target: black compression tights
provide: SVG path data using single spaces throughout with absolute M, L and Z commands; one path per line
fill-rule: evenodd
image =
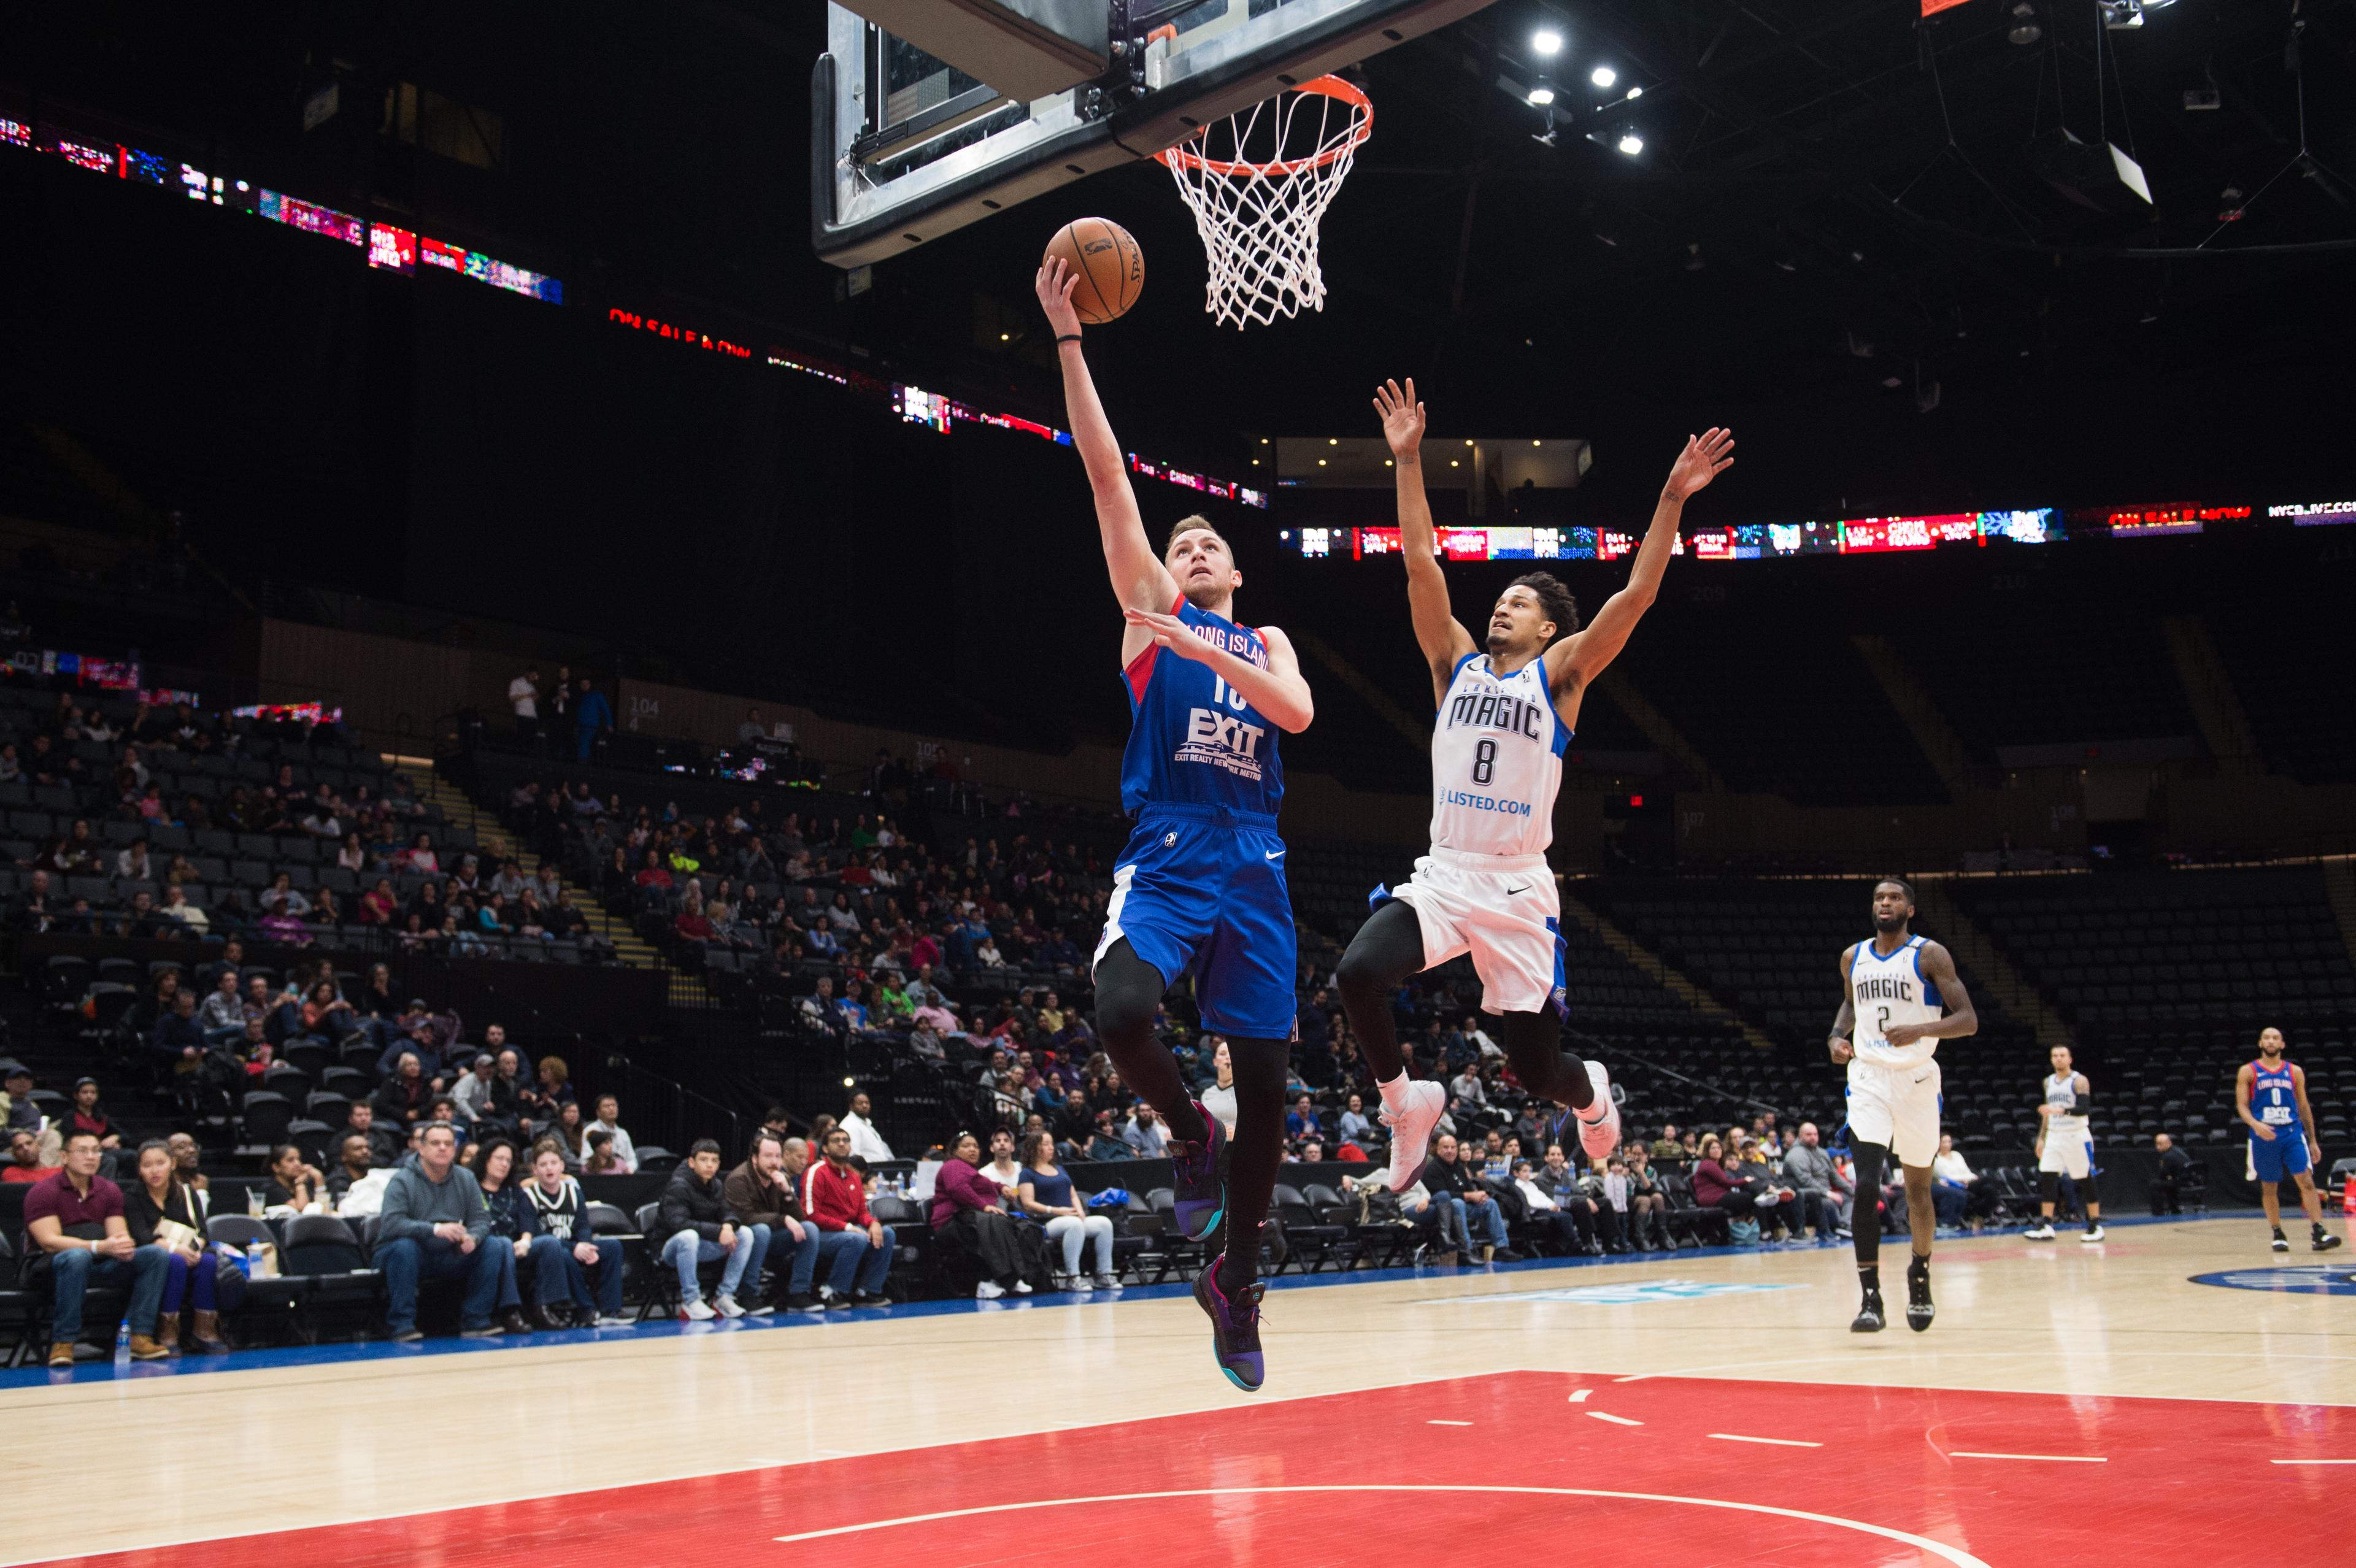
M 1424 969 L 1425 950 L 1419 917 L 1412 905 L 1397 900 L 1384 903 L 1363 923 L 1337 967 L 1336 978 L 1351 1029 L 1378 1081 L 1389 1081 L 1405 1071 L 1405 1061 L 1397 1041 L 1391 997 L 1408 976 Z M 1502 1014 L 1503 1045 L 1517 1079 L 1531 1092 L 1580 1110 L 1592 1104 L 1594 1090 L 1582 1062 L 1558 1051 L 1559 1025 L 1551 1013 L 1542 1012 Z
M 1228 1150 L 1226 1232 L 1230 1240 L 1218 1280 L 1223 1290 L 1240 1289 L 1256 1278 L 1259 1232 L 1268 1213 L 1282 1152 L 1284 1093 L 1290 1059 L 1286 1040 L 1228 1036 L 1238 1120 Z M 1209 1134 L 1171 1053 L 1152 1036 L 1152 1019 L 1168 987 L 1159 971 L 1138 956 L 1127 938 L 1118 941 L 1095 967 L 1098 1031 L 1107 1052 L 1127 1083 L 1166 1118 L 1175 1136 L 1194 1141 Z

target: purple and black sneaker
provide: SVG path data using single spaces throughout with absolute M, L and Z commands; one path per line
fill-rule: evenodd
M 1209 1131 L 1204 1141 L 1174 1140 L 1167 1147 L 1173 1167 L 1173 1223 L 1191 1241 L 1205 1241 L 1216 1231 L 1226 1210 L 1226 1182 L 1219 1170 L 1219 1155 L 1226 1139 L 1223 1125 L 1196 1100 L 1193 1104 Z
M 1194 1280 L 1194 1296 L 1212 1320 L 1215 1360 L 1223 1373 L 1236 1387 L 1246 1392 L 1258 1392 L 1265 1380 L 1265 1370 L 1259 1338 L 1259 1309 L 1267 1285 L 1258 1280 L 1231 1297 L 1218 1286 L 1216 1276 L 1224 1253 L 1213 1259 Z

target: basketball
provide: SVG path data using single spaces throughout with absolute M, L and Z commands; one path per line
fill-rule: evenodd
M 1107 219 L 1094 217 L 1076 219 L 1058 230 L 1046 247 L 1045 260 L 1060 259 L 1083 280 L 1071 297 L 1082 323 L 1093 325 L 1108 323 L 1128 312 L 1141 292 L 1143 276 L 1142 251 L 1126 229 Z

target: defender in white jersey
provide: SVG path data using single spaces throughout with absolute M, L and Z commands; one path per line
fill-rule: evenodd
M 1976 1014 L 1948 952 L 1939 944 L 1911 933 L 1915 903 L 1910 885 L 1892 878 L 1875 884 L 1871 906 L 1876 935 L 1845 949 L 1839 960 L 1844 996 L 1827 1043 L 1832 1061 L 1847 1066 L 1847 1136 L 1855 1164 L 1852 1232 L 1863 1300 L 1852 1331 L 1878 1332 L 1886 1322 L 1878 1273 L 1881 1232 L 1878 1207 L 1886 1159 L 1894 1152 L 1903 1168 L 1912 1248 L 1907 1319 L 1915 1331 L 1927 1330 L 1935 1314 L 1928 1274 L 1935 1225 L 1932 1168 L 1940 1140 L 1941 1072 L 1934 1058 L 1939 1040 L 1965 1037 L 1976 1031 Z
M 2040 1113 L 2041 1126 L 2037 1141 L 2040 1191 L 2040 1222 L 2025 1234 L 2032 1241 L 2054 1240 L 2052 1220 L 2056 1210 L 2060 1178 L 2067 1176 L 2079 1187 L 2086 1221 L 2082 1241 L 2091 1243 L 2104 1240 L 2099 1200 L 2094 1184 L 2089 1117 L 2093 1098 L 2088 1077 L 2073 1069 L 2071 1047 L 2056 1044 L 2049 1053 L 2053 1071 L 2044 1081 Z
M 1345 1012 L 1377 1080 L 1392 1139 L 1387 1181 L 1395 1192 L 1412 1185 L 1448 1095 L 1439 1082 L 1409 1080 L 1396 1038 L 1391 998 L 1407 976 L 1468 953 L 1483 987 L 1483 1009 L 1503 1016 L 1503 1046 L 1523 1087 L 1569 1108 L 1554 1136 L 1576 1115 L 1582 1147 L 1599 1165 L 1619 1144 L 1619 1118 L 1603 1066 L 1563 1055 L 1558 1049 L 1564 989 L 1558 894 L 1546 858 L 1561 766 L 1586 687 L 1618 654 L 1655 594 L 1674 545 L 1684 502 L 1731 463 L 1732 436 L 1720 429 L 1689 439 L 1671 472 L 1624 588 L 1580 631 L 1576 603 L 1561 582 L 1543 571 L 1516 579 L 1494 603 L 1483 647 L 1453 618 L 1419 463 L 1426 414 L 1409 382 L 1378 389 L 1375 401 L 1394 461 L 1411 618 L 1436 695 L 1431 848 L 1402 886 L 1374 891 L 1373 908 L 1336 971 Z

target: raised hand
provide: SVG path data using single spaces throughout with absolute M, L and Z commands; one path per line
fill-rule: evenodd
M 1427 423 L 1425 407 L 1416 400 L 1414 380 L 1409 377 L 1403 392 L 1397 379 L 1390 379 L 1376 389 L 1373 403 L 1381 421 L 1385 437 L 1396 457 L 1404 460 L 1417 455 Z
M 1734 440 L 1730 431 L 1714 427 L 1697 437 L 1691 436 L 1673 467 L 1665 489 L 1671 495 L 1682 500 L 1708 485 L 1718 474 L 1731 464 Z
M 1049 258 L 1040 267 L 1034 278 L 1034 291 L 1048 320 L 1057 336 L 1074 336 L 1081 333 L 1081 324 L 1071 300 L 1079 277 L 1059 258 Z

